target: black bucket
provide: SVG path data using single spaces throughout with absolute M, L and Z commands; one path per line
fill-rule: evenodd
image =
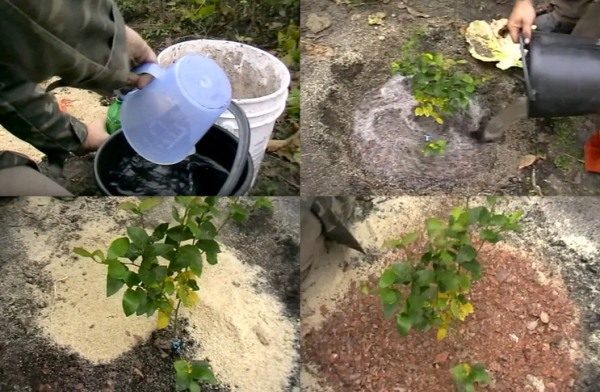
M 94 167 L 96 182 L 104 194 L 110 196 L 120 196 L 125 194 L 111 183 L 111 172 L 115 171 L 123 159 L 129 159 L 138 155 L 127 142 L 121 130 L 112 135 L 102 146 L 98 151 L 95 158 Z M 214 125 L 196 145 L 196 153 L 213 161 L 224 168 L 230 170 L 234 161 L 238 147 L 238 138 L 220 126 Z M 247 153 L 246 163 L 241 175 L 231 194 L 235 196 L 245 195 L 251 187 L 254 168 L 251 156 Z M 201 196 L 213 196 L 218 194 L 225 181 L 221 172 L 217 173 L 215 169 L 214 174 L 202 172 L 202 178 L 205 182 Z M 138 196 L 152 196 L 151 192 Z
M 529 45 L 527 54 L 523 56 L 523 64 L 528 96 L 528 114 L 530 118 L 541 117 L 547 118 L 586 115 L 600 112 L 600 46 L 598 40 L 562 34 L 542 32 L 534 32 L 533 36 Z

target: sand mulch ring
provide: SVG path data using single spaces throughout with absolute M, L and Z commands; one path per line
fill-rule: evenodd
M 427 332 L 412 331 L 408 337 L 402 337 L 396 332 L 394 320 L 385 320 L 378 297 L 365 295 L 360 292 L 358 282 L 352 282 L 350 289 L 323 323 L 320 329 L 307 331 L 303 338 L 303 358 L 305 363 L 314 364 L 335 391 L 445 392 L 454 390 L 449 368 L 461 362 L 484 363 L 493 379 L 488 389 L 502 391 L 571 391 L 577 372 L 576 360 L 580 355 L 580 325 L 579 314 L 560 279 L 541 267 L 536 257 L 505 245 L 499 244 L 493 247 L 485 245 L 480 255 L 484 270 L 482 279 L 474 285 L 471 296 L 475 311 L 465 322 L 456 324 L 444 341 L 436 342 L 435 329 Z M 398 254 L 388 253 L 383 261 L 387 264 L 398 261 Z M 371 283 L 376 283 L 378 276 L 370 276 Z

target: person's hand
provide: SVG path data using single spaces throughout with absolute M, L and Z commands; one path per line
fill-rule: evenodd
M 106 139 L 108 139 L 109 135 L 106 131 L 104 119 L 98 119 L 87 125 L 87 136 L 82 146 L 85 151 L 95 151 L 103 144 Z
M 143 39 L 140 35 L 128 26 L 125 26 L 125 35 L 127 46 L 128 55 L 132 66 L 136 66 L 143 63 L 154 62 L 152 63 L 157 63 L 157 56 L 148 44 Z M 128 82 L 132 86 L 138 88 L 142 88 L 153 80 L 153 76 L 147 74 L 132 76 Z
M 509 17 L 507 25 L 511 38 L 515 43 L 519 43 L 519 33 L 523 33 L 525 43 L 527 44 L 530 42 L 532 34 L 532 29 L 536 16 L 535 9 L 532 0 L 516 0 L 516 1 L 511 14 Z

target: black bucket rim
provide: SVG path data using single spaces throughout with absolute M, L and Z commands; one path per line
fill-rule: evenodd
M 126 140 L 122 129 L 119 129 L 109 136 L 109 137 L 100 147 L 96 152 L 94 158 L 94 175 L 96 184 L 100 189 L 104 195 L 109 196 L 124 196 L 122 195 L 114 194 L 108 190 L 101 179 L 99 165 L 100 157 L 112 140 L 122 136 Z M 247 173 L 244 180 L 240 185 L 236 187 L 236 192 L 230 196 L 244 196 L 250 191 L 252 183 L 254 179 L 254 164 L 250 152 L 248 152 L 246 161 Z M 215 124 L 210 129 L 214 128 L 230 137 L 238 143 L 240 139 L 225 128 Z M 215 195 L 196 195 L 199 196 L 217 196 Z M 137 195 L 140 196 L 156 196 L 154 195 Z M 196 145 L 202 142 L 201 139 Z

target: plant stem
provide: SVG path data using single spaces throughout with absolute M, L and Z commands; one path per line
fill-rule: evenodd
M 181 299 L 179 299 L 175 310 L 174 321 L 174 334 L 175 338 L 177 338 L 178 322 L 178 312 L 180 307 L 181 301 Z

